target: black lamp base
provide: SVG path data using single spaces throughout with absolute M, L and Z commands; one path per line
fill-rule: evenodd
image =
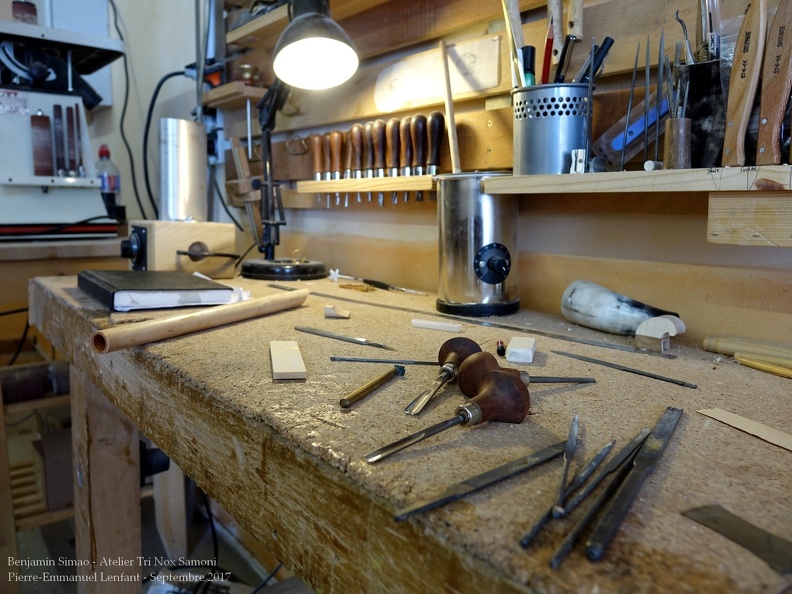
M 322 262 L 309 260 L 299 261 L 291 259 L 251 259 L 243 262 L 241 270 L 241 277 L 260 280 L 277 280 L 282 281 L 295 280 L 312 280 L 327 277 L 326 267 Z

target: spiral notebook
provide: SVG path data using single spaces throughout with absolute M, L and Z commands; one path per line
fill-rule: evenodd
M 204 277 L 184 272 L 164 271 L 109 270 L 84 270 L 78 274 L 78 287 L 114 311 L 126 311 L 226 304 L 230 302 L 234 291 L 231 287 Z

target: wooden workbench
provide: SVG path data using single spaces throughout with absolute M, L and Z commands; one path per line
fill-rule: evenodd
M 73 364 L 72 388 L 76 478 L 78 554 L 95 561 L 110 555 L 133 559 L 139 549 L 134 512 L 117 513 L 135 500 L 121 486 L 133 487 L 137 452 L 133 424 L 151 438 L 190 476 L 291 569 L 320 592 L 760 592 L 774 589 L 781 578 L 753 554 L 679 514 L 689 508 L 716 503 L 783 538 L 792 539 L 792 453 L 697 413 L 697 409 L 720 407 L 786 432 L 792 432 L 790 380 L 742 367 L 726 358 L 675 342 L 673 359 L 602 348 L 539 336 L 534 364 L 520 367 L 536 375 L 590 375 L 598 381 L 588 385 L 532 384 L 531 416 L 521 425 L 494 424 L 454 428 L 372 466 L 362 456 L 409 433 L 449 417 L 462 398 L 455 385 L 445 389 L 419 418 L 403 414 L 405 405 L 434 381 L 438 367 L 416 366 L 345 411 L 337 400 L 387 369 L 387 365 L 329 361 L 330 355 L 435 359 L 442 343 L 456 334 L 410 327 L 410 319 L 434 316 L 434 298 L 380 291 L 364 293 L 343 289 L 327 280 L 294 284 L 313 290 L 302 307 L 246 322 L 118 352 L 97 355 L 89 345 L 93 329 L 164 315 L 168 312 L 110 313 L 76 287 L 76 277 L 34 278 L 30 287 L 31 320 Z M 551 521 L 530 550 L 520 548 L 518 540 L 553 501 L 560 475 L 560 459 L 456 502 L 396 524 L 393 513 L 452 484 L 566 438 L 572 416 L 580 415 L 581 431 L 572 473 L 612 438 L 618 449 L 643 428 L 654 426 L 668 405 L 685 409 L 684 414 L 655 472 L 650 476 L 602 562 L 588 562 L 579 544 L 557 571 L 547 562 L 572 524 L 593 499 L 585 502 L 569 520 Z M 486 321 L 537 331 L 629 345 L 630 340 L 580 328 L 559 318 L 525 313 Z M 269 340 L 297 340 L 308 371 L 308 380 L 272 382 Z M 574 360 L 551 353 L 555 348 L 634 367 L 698 384 L 695 390 Z M 390 344 L 396 353 L 295 332 L 294 325 L 314 326 Z M 463 333 L 490 351 L 520 331 L 465 323 Z M 87 591 L 137 592 L 137 583 L 83 584 Z M 280 292 L 264 281 L 237 280 L 257 297 Z M 324 319 L 325 304 L 335 304 L 353 312 L 349 320 Z M 115 418 L 104 396 L 124 414 Z

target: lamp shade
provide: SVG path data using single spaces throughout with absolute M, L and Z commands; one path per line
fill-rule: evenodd
M 273 68 L 277 77 L 290 86 L 306 89 L 317 90 L 330 88 L 341 84 L 349 79 L 356 72 L 359 62 L 358 58 L 349 38 L 340 26 L 325 14 L 312 12 L 295 17 L 284 30 L 275 47 Z

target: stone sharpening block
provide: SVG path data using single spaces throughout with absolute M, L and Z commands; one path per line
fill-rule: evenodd
M 523 363 L 531 363 L 535 352 L 536 338 L 515 337 L 510 340 L 506 350 L 506 358 L 508 362 Z

